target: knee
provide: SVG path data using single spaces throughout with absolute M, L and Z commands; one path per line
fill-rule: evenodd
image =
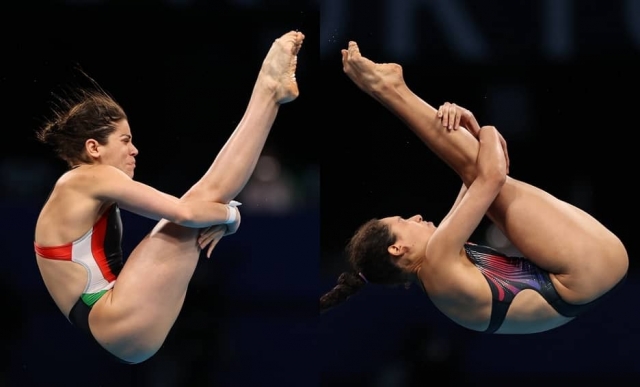
M 160 346 L 156 347 L 150 348 L 136 348 L 135 350 L 129 351 L 126 353 L 113 354 L 120 359 L 125 362 L 133 365 L 142 363 L 148 360 L 156 354 L 160 348 Z
M 628 254 L 624 246 L 620 240 L 618 249 L 616 249 L 612 259 L 619 268 L 621 272 L 621 277 L 627 274 L 629 269 L 629 261 Z
M 156 354 L 163 344 L 169 330 L 163 329 L 156 323 L 139 318 L 133 318 L 134 312 L 127 317 L 116 317 L 108 320 L 106 319 L 92 318 L 91 332 L 99 344 L 107 351 L 122 361 L 127 363 L 136 364 L 142 363 Z
M 154 356 L 158 352 L 162 345 L 164 340 L 157 340 L 146 337 L 144 333 L 141 332 L 141 334 L 125 338 L 121 338 L 117 342 L 119 344 L 103 345 L 105 349 L 124 362 L 132 364 L 139 364 L 144 362 Z
M 626 249 L 620 240 L 616 237 L 615 237 L 603 244 L 599 250 L 599 256 L 601 264 L 598 266 L 601 271 L 599 275 L 612 281 L 612 285 L 614 285 L 620 281 L 628 272 L 629 268 L 629 259 Z M 604 274 L 605 271 L 608 274 Z

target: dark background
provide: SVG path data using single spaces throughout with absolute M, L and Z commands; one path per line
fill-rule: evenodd
M 134 6 L 122 1 L 70 1 L 62 2 L 21 2 L 19 8 L 0 12 L 2 53 L 0 80 L 2 129 L 0 160 L 4 258 L 0 267 L 4 312 L 2 386 L 254 386 L 405 386 L 564 385 L 590 381 L 597 385 L 633 385 L 640 371 L 637 303 L 638 277 L 632 220 L 638 210 L 635 195 L 638 67 L 640 63 L 640 3 L 634 0 L 473 1 L 469 0 L 324 0 L 291 4 L 286 0 L 245 0 L 214 2 L 194 0 L 143 1 Z M 308 36 L 299 58 L 300 99 L 281 110 L 265 151 L 281 165 L 278 179 L 268 178 L 273 160 L 267 158 L 243 194 L 243 224 L 240 233 L 220 242 L 213 259 L 199 264 L 182 313 L 164 348 L 151 360 L 135 367 L 114 364 L 71 327 L 51 301 L 37 272 L 31 246 L 35 218 L 52 184 L 65 167 L 32 138 L 52 89 L 72 78 L 71 69 L 76 62 L 117 98 L 130 115 L 135 142 L 140 150 L 136 179 L 179 196 L 203 173 L 242 115 L 263 56 L 274 37 L 298 27 Z M 625 241 L 631 260 L 630 279 L 617 299 L 557 330 L 532 336 L 486 336 L 463 330 L 439 314 L 420 291 L 369 286 L 343 306 L 317 318 L 317 297 L 334 285 L 337 275 L 346 268 L 340 251 L 355 228 L 369 217 L 421 214 L 436 221 L 447 212 L 460 186 L 459 179 L 394 117 L 350 83 L 341 70 L 339 52 L 350 38 L 359 42 L 363 53 L 375 60 L 401 62 L 411 88 L 434 106 L 450 100 L 473 110 L 481 124 L 497 125 L 509 143 L 512 176 L 530 182 L 594 214 Z M 154 223 L 123 213 L 126 251 L 130 251 Z M 478 242 L 494 242 L 484 224 L 475 236 Z M 302 11 L 319 7 L 320 15 Z
M 321 281 L 322 293 L 332 289 L 340 272 L 348 269 L 341 251 L 358 225 L 373 217 L 422 215 L 437 223 L 448 211 L 462 185 L 458 177 L 391 113 L 356 87 L 343 73 L 339 54 L 350 39 L 358 42 L 362 53 L 374 61 L 402 63 L 406 81 L 416 93 L 436 108 L 447 100 L 471 109 L 482 125 L 496 125 L 508 142 L 512 177 L 527 181 L 593 214 L 624 241 L 630 258 L 629 280 L 617 297 L 590 313 L 558 329 L 541 334 L 518 336 L 482 335 L 465 330 L 442 316 L 419 289 L 389 289 L 370 284 L 346 303 L 322 315 L 320 322 L 322 384 L 328 386 L 443 386 L 572 385 L 586 381 L 601 385 L 635 385 L 640 368 L 637 253 L 635 218 L 638 209 L 635 182 L 637 174 L 636 143 L 640 57 L 640 1 L 464 1 L 460 0 L 354 1 L 325 0 L 321 4 L 321 57 L 324 91 L 331 95 L 332 120 L 326 124 L 325 141 L 332 151 L 322 154 L 321 175 Z M 473 241 L 511 250 L 485 222 L 473 236 Z
M 0 114 L 3 128 L 0 170 L 3 255 L 0 266 L 3 312 L 2 386 L 193 386 L 312 385 L 317 382 L 317 362 L 312 360 L 317 306 L 319 247 L 319 155 L 313 144 L 319 141 L 318 133 L 307 126 L 318 104 L 319 15 L 303 4 L 283 10 L 279 2 L 230 2 L 212 6 L 202 2 L 144 2 L 144 8 L 99 1 L 58 3 L 22 3 L 21 8 L 1 13 Z M 64 84 L 77 81 L 72 68 L 79 65 L 118 100 L 127 112 L 138 151 L 136 179 L 169 193 L 181 196 L 206 170 L 242 116 L 263 59 L 274 39 L 294 28 L 307 35 L 298 59 L 297 77 L 301 94 L 295 102 L 282 106 L 255 174 L 238 199 L 243 202 L 243 224 L 238 233 L 221 241 L 210 260 L 203 259 L 198 265 L 182 312 L 162 349 L 152 359 L 134 367 L 115 363 L 85 339 L 55 307 L 40 278 L 33 254 L 33 231 L 38 212 L 56 178 L 67 168 L 54 158 L 49 149 L 35 142 L 34 133 L 46 112 L 50 94 Z M 123 212 L 125 254 L 154 226 L 151 221 Z

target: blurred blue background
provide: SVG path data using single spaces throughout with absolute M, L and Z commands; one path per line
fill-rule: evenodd
M 637 121 L 640 56 L 640 1 L 558 0 L 539 1 L 459 0 L 355 1 L 325 0 L 321 2 L 321 63 L 324 90 L 332 95 L 332 121 L 325 133 L 332 153 L 322 155 L 321 172 L 321 294 L 333 288 L 340 273 L 348 269 L 342 249 L 358 225 L 373 217 L 420 214 L 436 223 L 448 212 L 462 182 L 405 125 L 374 100 L 357 89 L 341 70 L 340 51 L 351 40 L 358 41 L 362 54 L 375 61 L 401 63 L 408 86 L 435 108 L 449 100 L 472 110 L 482 125 L 496 125 L 508 142 L 512 176 L 532 183 L 592 214 L 621 238 L 628 250 L 631 265 L 628 282 L 617 296 L 597 309 L 554 331 L 528 336 L 489 336 L 467 331 L 442 316 L 419 289 L 391 289 L 370 285 L 345 303 L 321 316 L 319 327 L 321 376 L 322 386 L 503 386 L 576 385 L 584 381 L 595 385 L 636 386 L 640 369 L 640 315 L 636 296 L 639 286 L 635 219 L 638 212 L 637 195 L 634 188 L 637 174 Z M 482 223 L 472 239 L 512 253 L 515 249 L 489 223 Z
M 219 2 L 214 6 L 200 2 L 146 2 L 144 9 L 108 1 L 84 2 L 30 3 L 1 14 L 3 58 L 0 73 L 1 113 L 4 131 L 0 164 L 1 210 L 4 216 L 2 243 L 6 252 L 0 264 L 3 317 L 1 386 L 195 386 L 312 385 L 317 382 L 317 363 L 312 360 L 317 310 L 319 246 L 319 154 L 314 145 L 321 138 L 308 124 L 319 99 L 317 76 L 319 60 L 319 14 L 303 4 L 283 10 L 278 2 Z M 179 197 L 205 172 L 243 114 L 264 56 L 275 38 L 295 28 L 307 35 L 298 59 L 297 77 L 301 95 L 295 102 L 281 107 L 259 164 L 241 196 L 243 220 L 239 232 L 221 241 L 210 260 L 202 259 L 197 268 L 182 311 L 163 348 L 148 362 L 132 366 L 114 363 L 73 328 L 53 304 L 38 273 L 33 252 L 33 232 L 38 213 L 57 177 L 67 168 L 45 147 L 35 142 L 34 133 L 47 112 L 50 93 L 74 78 L 72 68 L 77 64 L 120 102 L 128 116 L 138 151 L 136 179 Z M 125 254 L 130 252 L 154 225 L 151 221 L 123 212 Z

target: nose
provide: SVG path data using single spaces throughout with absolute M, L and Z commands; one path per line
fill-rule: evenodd
M 423 219 L 421 215 L 417 214 L 419 215 L 415 215 L 410 219 L 413 221 L 418 222 L 422 222 Z
M 132 156 L 134 156 L 138 155 L 138 150 L 132 143 L 131 145 L 132 149 L 131 152 Z

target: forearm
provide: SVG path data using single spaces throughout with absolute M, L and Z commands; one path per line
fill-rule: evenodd
M 450 210 L 447 214 L 443 219 L 442 222 L 444 222 L 453 212 L 458 206 L 464 197 L 467 192 L 468 188 L 464 183 L 463 183 L 459 192 L 459 193 Z
M 506 179 L 506 162 L 505 155 L 502 148 L 497 130 L 493 127 L 484 127 L 479 134 L 479 139 L 480 147 L 477 159 L 478 178 L 482 178 L 491 182 L 499 182 L 500 188 Z
M 404 83 L 398 86 L 390 86 L 384 87 L 372 93 L 372 97 L 378 101 L 407 125 L 431 150 L 454 170 L 462 179 L 467 188 L 475 178 L 476 174 L 475 162 L 477 158 L 479 147 L 478 141 L 472 134 L 465 130 L 448 130 L 442 126 L 441 121 L 437 116 L 437 110 L 413 93 Z
M 177 220 L 176 223 L 185 227 L 194 228 L 203 228 L 216 225 L 232 223 L 237 216 L 237 210 L 229 205 L 213 202 L 189 200 L 183 200 L 180 204 L 184 207 L 183 218 Z

